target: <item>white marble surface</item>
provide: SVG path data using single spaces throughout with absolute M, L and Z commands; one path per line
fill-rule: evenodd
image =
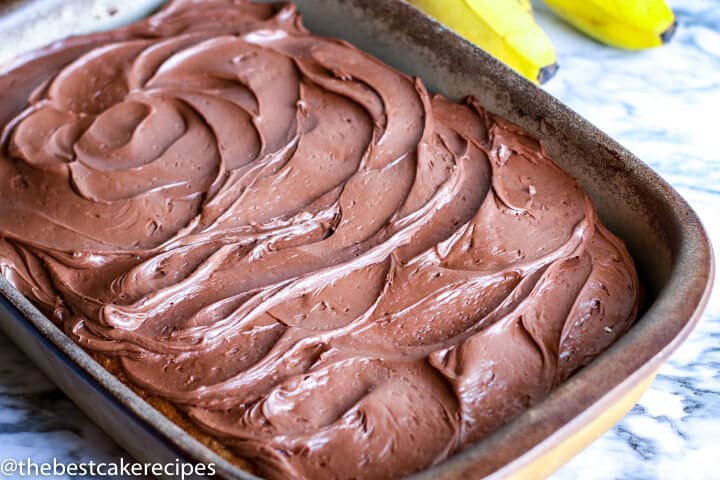
M 685 196 L 702 217 L 715 244 L 720 246 L 720 156 L 715 145 L 720 135 L 720 0 L 672 0 L 680 26 L 672 43 L 660 49 L 638 53 L 620 52 L 587 40 L 542 10 L 537 15 L 557 46 L 561 71 L 545 88 L 635 152 L 672 183 Z M 720 479 L 720 288 L 716 288 L 705 316 L 689 340 L 678 350 L 634 409 L 621 422 L 553 476 L 553 480 L 662 479 Z M 116 461 L 124 453 L 96 427 L 0 333 L 0 457 L 31 458 L 38 463 L 55 458 L 68 461 Z
M 545 88 L 615 138 L 663 175 L 689 202 L 702 218 L 714 244 L 720 246 L 720 154 L 714 146 L 720 135 L 720 21 L 720 0 L 670 0 L 678 18 L 679 28 L 671 44 L 646 52 L 628 53 L 601 46 L 580 36 L 543 10 L 538 14 L 558 51 L 561 70 Z M 720 288 L 717 281 L 709 306 L 699 326 L 662 369 L 647 393 L 622 421 L 553 476 L 553 480 L 718 479 L 720 474 Z

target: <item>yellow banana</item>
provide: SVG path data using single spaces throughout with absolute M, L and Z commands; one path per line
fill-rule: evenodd
M 612 46 L 627 49 L 641 49 L 659 46 L 669 41 L 675 30 L 675 20 L 673 12 L 663 0 L 545 0 L 546 4 L 563 19 L 583 32 L 597 40 Z
M 529 0 L 408 0 L 409 2 L 485 50 L 534 82 L 543 83 L 553 76 L 557 69 L 556 56 L 553 46 L 543 30 L 537 25 L 532 15 Z
M 533 12 L 532 11 L 532 7 L 531 0 L 517 0 L 525 10 L 529 13 Z

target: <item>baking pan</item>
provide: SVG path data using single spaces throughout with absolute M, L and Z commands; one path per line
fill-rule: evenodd
M 413 475 L 416 479 L 513 478 L 543 478 L 610 427 L 628 411 L 651 382 L 658 368 L 688 335 L 708 300 L 713 273 L 712 250 L 701 222 L 685 201 L 644 163 L 570 109 L 483 52 L 400 0 L 297 0 L 307 26 L 317 33 L 343 38 L 405 72 L 422 78 L 430 89 L 455 99 L 474 94 L 485 108 L 512 121 L 543 141 L 550 155 L 585 187 L 605 224 L 627 243 L 646 289 L 646 307 L 638 321 L 623 338 L 534 407 L 468 449 L 426 471 Z M 0 327 L 100 426 L 139 461 L 154 462 L 190 461 L 214 463 L 219 474 L 229 479 L 257 478 L 229 463 L 171 422 L 98 364 L 4 280 L 0 279 Z M 21 5 L 10 1 L 10 13 L 0 20 L 0 38 L 30 38 L 26 43 L 18 42 L 16 54 L 27 44 L 39 41 L 37 36 L 28 37 L 27 31 L 43 32 L 45 42 L 71 33 L 115 26 L 146 14 L 158 1 L 117 2 L 116 8 L 110 0 L 30 0 Z M 64 29 L 53 27 L 61 17 Z M 115 9 L 122 5 L 121 20 Z

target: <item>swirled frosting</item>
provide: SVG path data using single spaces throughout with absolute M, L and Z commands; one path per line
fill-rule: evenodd
M 303 28 L 293 7 L 205 0 L 175 2 L 147 20 L 119 30 L 64 40 L 21 59 L 0 75 L 0 265 L 3 275 L 58 323 L 83 348 L 118 358 L 130 383 L 174 405 L 193 422 L 270 478 L 321 479 L 393 478 L 432 466 L 487 434 L 537 401 L 617 339 L 632 323 L 638 307 L 638 278 L 624 244 L 603 227 L 582 187 L 549 159 L 540 142 L 481 108 L 472 98 L 464 106 L 427 93 L 421 81 L 406 76 L 344 42 L 312 35 Z

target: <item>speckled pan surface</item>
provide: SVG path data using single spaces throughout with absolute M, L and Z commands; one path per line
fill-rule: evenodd
M 316 32 L 344 38 L 404 71 L 421 76 L 430 88 L 456 98 L 474 94 L 486 108 L 502 115 L 543 139 L 552 157 L 581 182 L 595 202 L 603 221 L 627 242 L 648 290 L 648 309 L 628 335 L 544 401 L 496 433 L 461 454 L 416 477 L 421 478 L 477 478 L 497 470 L 495 476 L 512 474 L 547 452 L 607 410 L 652 375 L 659 365 L 690 331 L 707 297 L 712 271 L 711 247 L 697 217 L 672 189 L 640 161 L 560 103 L 399 0 L 299 0 L 308 27 Z M 108 374 L 3 281 L 0 285 L 0 293 L 10 301 L 0 303 L 0 325 L 82 408 L 132 454 L 142 460 L 171 459 L 178 456 L 216 463 L 224 477 L 251 478 L 221 460 L 142 401 L 114 377 Z M 110 27 L 146 14 L 158 1 L 113 2 L 106 0 L 34 0 L 19 7 L 10 1 L 11 14 L 0 20 L 0 35 L 17 39 L 13 54 L 37 45 L 39 31 L 55 36 L 101 26 Z M 0 64 L 4 62 L 7 46 L 0 46 Z

